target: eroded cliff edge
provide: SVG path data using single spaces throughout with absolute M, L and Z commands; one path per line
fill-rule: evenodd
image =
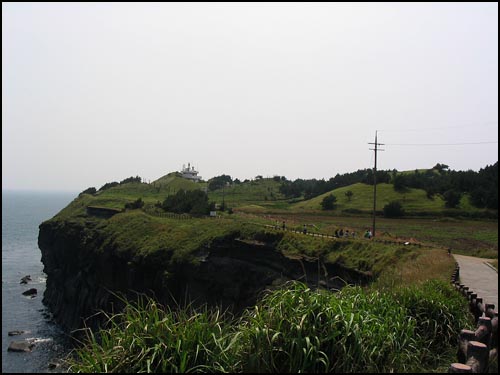
M 254 304 L 260 293 L 265 289 L 289 280 L 301 280 L 311 285 L 340 289 L 346 282 L 354 284 L 367 282 L 368 277 L 365 273 L 349 269 L 339 264 L 324 262 L 305 256 L 287 257 L 276 247 L 284 233 L 269 234 L 257 231 L 251 235 L 232 229 L 219 233 L 208 240 L 196 242 L 187 255 L 177 256 L 175 242 L 159 241 L 157 251 L 138 251 L 142 244 L 152 240 L 146 229 L 156 224 L 141 216 L 143 239 L 136 236 L 128 243 L 126 234 L 110 232 L 110 221 L 119 219 L 106 219 L 86 218 L 82 216 L 77 220 L 67 219 L 51 220 L 41 223 L 38 242 L 47 279 L 44 302 L 51 310 L 56 321 L 69 331 L 81 328 L 85 318 L 92 317 L 98 310 L 119 311 L 121 304 L 115 293 L 123 293 L 133 298 L 137 292 L 153 295 L 163 304 L 189 303 L 215 305 L 230 309 L 236 313 Z M 174 236 L 167 227 L 177 225 L 170 222 L 163 230 L 165 236 Z M 96 318 L 87 320 L 87 325 L 93 326 L 100 321 Z M 183 246 L 186 238 L 176 238 L 179 248 Z

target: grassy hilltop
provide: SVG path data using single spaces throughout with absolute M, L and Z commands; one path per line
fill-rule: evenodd
M 316 197 L 306 201 L 297 203 L 292 206 L 294 209 L 307 210 L 321 210 L 321 201 L 330 194 L 332 194 L 337 197 L 337 210 L 354 209 L 369 212 L 373 209 L 373 186 L 361 183 L 357 183 L 352 185 L 340 188 Z M 445 208 L 444 201 L 441 197 L 437 196 L 431 199 L 427 198 L 425 191 L 420 189 L 408 189 L 404 193 L 395 191 L 392 184 L 385 183 L 377 184 L 377 209 L 381 209 L 385 204 L 396 200 L 401 202 L 406 210 L 411 212 L 426 211 L 434 211 L 436 212 Z M 352 191 L 353 194 L 350 200 L 344 195 L 348 191 Z

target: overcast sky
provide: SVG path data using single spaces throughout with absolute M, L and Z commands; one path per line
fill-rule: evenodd
M 479 169 L 498 161 L 498 3 L 313 4 L 99 3 L 48 4 L 2 3 L 2 189 L 79 190 L 136 175 L 152 181 L 191 162 L 205 179 L 225 173 L 240 179 L 284 174 L 287 178 L 329 178 L 342 173 L 373 167 L 374 152 L 369 150 L 376 131 L 385 151 L 378 153 L 378 168 L 404 170 L 433 167 L 439 161 L 456 170 Z

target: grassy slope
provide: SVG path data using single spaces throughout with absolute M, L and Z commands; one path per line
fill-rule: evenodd
M 335 229 L 346 228 L 362 233 L 370 225 L 372 220 L 369 216 L 353 218 L 338 216 L 342 209 L 353 208 L 369 212 L 372 208 L 373 186 L 359 183 L 332 191 L 338 197 L 338 208 L 332 211 L 321 211 L 320 202 L 327 193 L 313 199 L 289 205 L 278 192 L 280 183 L 271 179 L 262 179 L 235 185 L 225 188 L 225 200 L 228 206 L 235 208 L 239 211 L 255 213 L 261 215 L 268 215 L 273 212 L 283 217 L 278 220 L 286 220 L 288 226 L 295 225 L 299 228 L 305 223 L 314 224 L 317 231 L 332 234 Z M 494 257 L 498 250 L 498 233 L 496 222 L 480 221 L 418 219 L 385 219 L 381 217 L 378 221 L 378 234 L 389 233 L 394 236 L 410 239 L 415 238 L 421 241 L 451 248 L 463 254 L 488 257 Z M 59 216 L 85 215 L 86 206 L 91 205 L 123 209 L 126 202 L 132 202 L 141 197 L 148 207 L 159 201 L 163 201 L 167 195 L 172 194 L 179 189 L 196 189 L 205 187 L 207 183 L 195 183 L 177 176 L 175 172 L 162 177 L 151 184 L 129 183 L 100 192 L 96 196 L 84 195 L 62 210 Z M 378 201 L 377 206 L 380 211 L 385 202 L 395 199 L 403 201 L 404 208 L 411 212 L 435 212 L 439 214 L 445 213 L 444 203 L 439 196 L 430 201 L 422 190 L 412 189 L 404 194 L 395 192 L 391 184 L 379 184 L 377 190 Z M 210 200 L 218 203 L 222 203 L 222 189 L 209 193 Z M 462 201 L 462 210 L 478 210 L 470 207 L 465 197 Z M 350 203 L 345 195 L 346 190 L 350 190 L 354 193 Z
M 143 183 L 129 183 L 121 185 L 99 192 L 94 196 L 87 195 L 87 205 L 91 205 L 114 208 L 120 209 L 124 208 L 125 203 L 134 201 L 140 197 L 147 204 L 152 205 L 158 201 L 163 201 L 169 195 L 174 194 L 181 189 L 186 190 L 191 190 L 200 189 L 206 187 L 206 183 L 196 183 L 178 176 L 173 172 L 149 184 Z
M 86 205 L 98 203 L 100 198 L 87 195 L 81 195 L 51 220 L 62 221 L 66 220 L 79 222 L 83 225 L 88 219 L 97 222 L 96 228 L 104 234 L 106 240 L 98 251 L 110 246 L 133 256 L 147 257 L 153 254 L 159 255 L 163 254 L 171 261 L 194 261 L 193 254 L 210 243 L 215 239 L 229 236 L 247 239 L 263 239 L 274 242 L 276 248 L 286 255 L 295 255 L 302 254 L 314 257 L 320 253 L 327 262 L 339 262 L 348 267 L 371 272 L 375 275 L 380 275 L 385 269 L 400 268 L 405 263 L 409 254 L 416 259 L 429 254 L 429 249 L 410 248 L 397 245 L 384 245 L 359 238 L 340 241 L 307 236 L 288 232 L 284 233 L 265 228 L 263 224 L 269 224 L 269 220 L 261 218 L 242 215 L 227 215 L 222 219 L 209 219 L 209 218 L 182 220 L 152 216 L 140 210 L 132 210 L 118 214 L 109 219 L 102 219 L 86 216 Z M 448 275 L 451 271 L 452 263 L 442 259 L 445 270 L 441 274 Z
M 195 182 L 181 177 L 179 172 L 172 172 L 156 180 L 152 184 L 156 187 L 166 187 L 176 191 L 181 189 L 188 190 L 192 190 L 204 188 L 207 186 L 207 182 Z
M 337 199 L 337 210 L 354 209 L 370 212 L 373 208 L 373 185 L 369 185 L 361 183 L 357 183 L 352 185 L 336 189 L 306 201 L 296 203 L 291 205 L 291 209 L 296 210 L 321 210 L 321 203 L 324 198 L 332 193 Z M 399 192 L 395 191 L 392 184 L 382 183 L 377 185 L 377 210 L 382 210 L 385 204 L 395 200 L 399 201 L 407 212 L 440 212 L 446 209 L 444 200 L 440 196 L 436 195 L 431 199 L 427 198 L 426 192 L 421 189 L 408 189 L 404 192 Z M 469 204 L 468 196 L 464 196 L 461 201 L 459 208 L 468 211 L 481 211 Z M 345 194 L 349 190 L 353 192 L 350 202 Z
M 285 199 L 279 191 L 281 183 L 273 180 L 272 178 L 265 178 L 260 180 L 254 180 L 249 182 L 238 184 L 234 184 L 223 189 L 218 189 L 209 193 L 209 199 L 218 203 L 222 203 L 223 193 L 225 203 L 230 207 L 235 207 L 251 205 L 255 205 L 266 206 L 273 205 L 278 201 Z

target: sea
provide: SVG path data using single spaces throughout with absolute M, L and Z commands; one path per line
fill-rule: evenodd
M 70 353 L 71 341 L 68 337 L 52 319 L 49 310 L 41 303 L 45 289 L 46 277 L 41 260 L 41 252 L 37 244 L 39 226 L 42 222 L 51 218 L 74 199 L 78 193 L 60 192 L 8 191 L 2 190 L 2 373 L 39 373 L 62 372 L 65 368 L 60 366 L 49 370 L 49 362 L 56 362 Z M 31 352 L 8 352 L 9 343 L 21 340 L 32 340 L 35 345 Z M 37 293 L 34 298 L 22 295 L 23 291 L 36 287 Z M 27 331 L 22 335 L 8 336 L 8 331 Z M 26 284 L 20 284 L 21 278 L 28 275 L 32 279 Z

